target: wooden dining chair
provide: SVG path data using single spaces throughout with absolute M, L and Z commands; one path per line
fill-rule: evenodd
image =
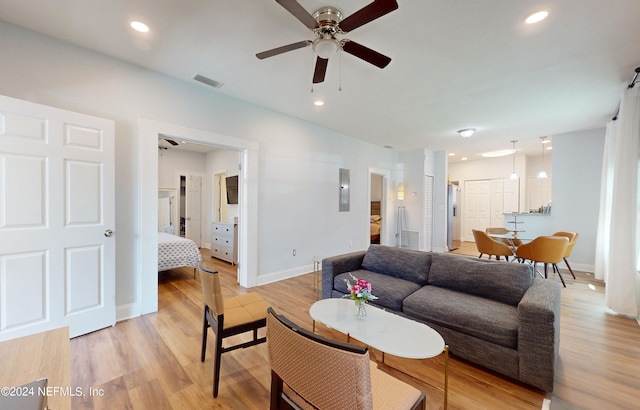
M 567 259 L 571 254 L 573 248 L 576 242 L 578 237 L 578 233 L 574 232 L 560 231 L 553 234 L 553 236 L 563 236 L 569 238 L 569 244 L 563 258 L 564 261 L 573 278 L 576 279 L 576 277 Z
M 218 271 L 208 269 L 200 265 L 200 275 L 204 301 L 204 316 L 201 355 L 201 362 L 205 362 L 208 328 L 212 329 L 216 337 L 213 377 L 213 397 L 218 397 L 218 391 L 222 353 L 252 346 L 266 342 L 266 337 L 258 338 L 258 330 L 266 325 L 267 309 L 269 305 L 261 296 L 253 292 L 244 294 L 231 298 L 223 299 Z M 226 347 L 222 346 L 223 338 L 253 331 L 253 338 L 246 342 Z
M 528 243 L 523 244 L 518 247 L 516 251 L 516 255 L 522 262 L 528 260 L 532 262 L 536 272 L 540 273 L 536 267 L 537 263 L 544 263 L 544 277 L 548 279 L 548 266 L 552 265 L 553 271 L 558 274 L 564 287 L 566 287 L 565 281 L 557 265 L 559 263 L 563 261 L 563 257 L 569 244 L 569 239 L 563 236 L 541 236 Z
M 268 350 L 271 367 L 271 394 L 270 409 L 298 409 L 303 408 L 326 409 L 426 409 L 426 398 L 424 393 L 378 369 L 375 363 L 370 360 L 367 347 L 329 339 L 302 328 L 283 316 L 275 313 L 273 309 L 269 307 L 267 321 Z
M 498 261 L 502 255 L 508 261 L 510 256 L 514 256 L 514 252 L 512 248 L 503 242 L 495 240 L 482 231 L 476 230 L 472 230 L 477 249 L 480 254 L 479 259 L 485 254 L 487 254 L 490 260 L 492 256 L 495 256 Z

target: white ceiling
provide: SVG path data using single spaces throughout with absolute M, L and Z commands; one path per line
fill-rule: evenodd
M 106 0 L 0 0 L 0 19 L 205 87 L 191 79 L 195 72 L 225 84 L 219 89 L 210 90 L 298 117 L 381 146 L 389 145 L 399 150 L 426 148 L 433 150 L 446 149 L 471 158 L 482 152 L 510 148 L 512 139 L 518 140 L 518 147 L 539 150 L 539 137 L 604 126 L 616 111 L 621 91 L 627 86 L 640 62 L 640 0 L 565 0 L 561 1 L 459 0 L 398 0 L 399 9 L 349 33 L 346 37 L 393 58 L 389 66 L 382 70 L 343 52 L 340 63 L 331 59 L 325 81 L 310 92 L 314 61 L 311 46 L 259 61 L 254 54 L 279 46 L 313 38 L 313 33 L 274 0 Z M 372 0 L 297 0 L 310 13 L 323 6 L 336 6 L 346 17 L 368 4 Z M 542 8 L 550 11 L 548 19 L 529 27 L 521 22 L 527 15 Z M 133 18 L 147 23 L 152 30 L 144 35 L 133 31 L 128 24 Z M 455 131 L 472 126 L 478 130 L 470 139 L 461 139 Z M 318 109 L 311 102 L 321 96 L 327 103 Z M 338 91 L 341 76 L 342 91 Z

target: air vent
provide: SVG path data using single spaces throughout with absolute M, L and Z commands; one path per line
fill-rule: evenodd
M 196 73 L 197 74 L 194 74 L 192 78 L 197 81 L 215 88 L 221 88 L 223 84 L 223 83 L 208 78 Z

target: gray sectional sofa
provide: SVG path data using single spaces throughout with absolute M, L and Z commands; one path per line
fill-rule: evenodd
M 561 289 L 559 283 L 534 276 L 531 266 L 524 264 L 484 260 L 451 254 L 424 252 L 371 244 L 369 250 L 325 258 L 322 262 L 322 298 L 343 297 L 347 292 L 345 279 L 350 279 L 349 273 L 371 282 L 376 305 L 429 325 L 440 333 L 454 355 L 544 391 L 553 392 L 555 368 L 558 356 Z

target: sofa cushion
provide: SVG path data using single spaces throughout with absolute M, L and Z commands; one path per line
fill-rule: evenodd
M 433 253 L 428 279 L 429 285 L 450 289 L 483 297 L 516 306 L 532 283 L 533 273 L 531 266 L 527 264 L 513 263 L 498 261 L 481 260 L 476 258 L 470 258 L 458 255 Z
M 420 285 L 406 280 L 378 273 L 365 270 L 357 270 L 350 273 L 357 278 L 365 280 L 371 283 L 372 287 L 372 295 L 379 297 L 373 303 L 393 310 L 402 311 L 402 302 L 406 297 L 420 288 Z M 348 272 L 335 276 L 334 281 L 334 289 L 347 294 L 348 292 L 345 279 L 348 279 L 353 285 L 354 281 Z
M 412 317 L 423 320 L 493 343 L 513 349 L 517 349 L 518 323 L 517 308 L 507 304 L 484 298 L 433 286 L 425 286 L 405 298 L 403 305 L 403 312 Z
M 431 262 L 431 253 L 392 247 L 381 245 L 371 245 L 365 255 L 362 264 L 362 269 L 387 275 L 393 276 L 423 285 L 427 284 L 429 269 Z

